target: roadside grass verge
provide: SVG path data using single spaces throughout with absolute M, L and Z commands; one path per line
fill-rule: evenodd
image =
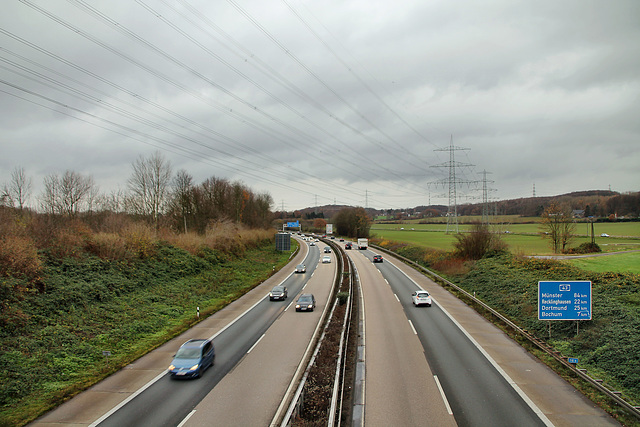
M 264 240 L 250 248 L 242 248 L 242 256 L 235 256 L 200 247 L 196 255 L 166 243 L 156 243 L 151 255 L 143 259 L 124 261 L 108 261 L 92 254 L 61 259 L 49 258 L 43 268 L 43 292 L 33 292 L 11 305 L 22 317 L 0 331 L 0 364 L 4 367 L 0 373 L 0 425 L 23 425 L 123 367 L 197 323 L 196 307 L 200 307 L 201 318 L 219 310 L 269 277 L 276 270 L 287 264 L 290 253 L 274 251 L 273 240 Z M 107 365 L 102 351 L 112 352 Z

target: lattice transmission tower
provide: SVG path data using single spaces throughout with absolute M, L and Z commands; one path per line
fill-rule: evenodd
M 459 232 L 458 224 L 457 205 L 457 190 L 458 186 L 465 184 L 469 185 L 478 182 L 464 179 L 461 179 L 456 176 L 456 168 L 463 167 L 470 167 L 474 165 L 470 164 L 455 162 L 455 151 L 470 150 L 469 148 L 458 147 L 453 145 L 452 135 L 451 137 L 449 146 L 445 148 L 435 149 L 434 151 L 449 151 L 449 161 L 437 165 L 433 165 L 430 167 L 440 167 L 448 169 L 448 178 L 433 183 L 436 184 L 440 184 L 448 186 L 448 202 L 447 221 L 446 234 L 455 227 L 455 233 Z
M 495 189 L 488 188 L 487 184 L 495 182 L 487 179 L 487 175 L 492 173 L 485 170 L 484 171 L 479 173 L 483 175 L 482 184 L 482 193 L 483 191 L 482 198 L 482 224 L 489 225 L 489 215 L 490 217 L 489 208 L 489 200 L 488 193 L 491 191 L 495 191 Z

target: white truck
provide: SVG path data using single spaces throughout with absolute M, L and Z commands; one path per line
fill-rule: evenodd
M 358 246 L 358 249 L 362 250 L 366 250 L 368 246 L 368 239 L 366 238 L 358 238 L 357 242 Z

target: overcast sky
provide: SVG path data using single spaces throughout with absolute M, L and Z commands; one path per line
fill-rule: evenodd
M 104 193 L 126 188 L 134 160 L 160 151 L 176 170 L 185 169 L 197 184 L 212 176 L 242 182 L 258 193 L 269 192 L 276 208 L 289 210 L 335 203 L 387 209 L 447 203 L 452 142 L 459 203 L 481 202 L 484 175 L 492 199 L 531 197 L 534 186 L 538 196 L 594 189 L 640 191 L 640 2 L 636 0 L 451 1 L 331 0 L 114 0 L 108 1 L 6 0 L 0 18 L 0 184 L 9 182 L 11 171 L 20 166 L 33 181 L 32 205 L 36 204 L 45 176 L 71 170 L 91 177 Z

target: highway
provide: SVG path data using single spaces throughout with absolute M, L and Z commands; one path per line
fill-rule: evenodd
M 406 265 L 386 257 L 383 263 L 372 263 L 373 251 L 348 250 L 360 278 L 365 316 L 366 365 L 364 426 L 412 425 L 467 426 L 615 425 L 612 419 L 514 343 L 505 343 L 505 335 L 443 289 Z M 325 244 L 320 242 L 318 246 L 301 245 L 301 251 L 290 264 L 270 279 L 224 309 L 31 424 L 37 426 L 77 425 L 124 426 L 152 425 L 157 426 L 270 425 L 325 308 L 336 266 L 334 253 L 330 264 L 319 264 Z M 217 352 L 215 365 L 204 373 L 202 379 L 182 381 L 170 379 L 165 370 L 178 347 L 189 338 L 213 337 Z M 290 305 L 303 289 L 316 295 L 318 305 L 314 313 L 297 313 Z M 420 285 L 435 297 L 433 307 L 412 307 L 410 295 Z M 290 289 L 287 301 L 270 301 L 266 296 L 271 287 L 282 282 Z M 293 274 L 294 267 L 303 260 L 307 266 L 306 274 Z M 516 380 L 505 379 L 504 370 L 492 359 L 496 359 Z
M 530 355 L 498 329 L 442 288 L 415 270 L 385 255 L 383 263 L 372 263 L 373 251 L 346 251 L 358 262 L 365 302 L 365 315 L 367 327 L 366 389 L 365 426 L 384 424 L 369 423 L 374 412 L 384 412 L 379 407 L 372 409 L 368 408 L 370 393 L 381 393 L 377 405 L 396 398 L 395 390 L 375 389 L 368 376 L 378 374 L 370 370 L 371 345 L 369 324 L 377 317 L 390 315 L 381 311 L 403 312 L 404 318 L 419 339 L 432 374 L 437 376 L 457 424 L 463 426 L 527 426 L 550 425 L 562 426 L 585 425 L 618 425 L 615 421 L 553 372 Z M 433 307 L 413 307 L 410 294 L 420 287 L 429 291 L 434 299 Z M 375 268 L 384 279 L 384 286 L 379 281 L 367 283 L 368 277 L 362 277 L 363 265 L 371 269 Z M 375 294 L 385 294 L 383 304 L 376 307 L 370 302 Z

